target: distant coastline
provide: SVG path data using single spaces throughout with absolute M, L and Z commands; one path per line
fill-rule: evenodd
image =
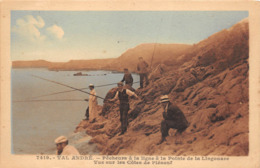
M 85 69 L 75 69 L 77 68 L 73 69 L 54 69 L 46 67 L 12 67 L 12 69 L 46 69 L 52 71 L 84 71 L 82 72 L 87 71 L 112 71 L 112 73 L 123 73 L 123 70 L 109 69 L 97 69 L 93 68 L 89 69 L 83 68 Z M 137 72 L 132 72 L 135 73 Z
M 132 72 L 136 72 L 136 66 L 138 62 L 138 57 L 143 57 L 145 61 L 153 67 L 157 66 L 159 64 L 172 64 L 172 63 L 176 64 L 182 57 L 182 55 L 195 46 L 187 44 L 158 44 L 150 43 L 148 44 L 141 44 L 135 47 L 136 48 L 129 49 L 120 56 L 116 58 L 101 59 L 83 60 L 71 60 L 67 62 L 52 62 L 44 60 L 39 60 L 17 61 L 12 61 L 12 68 L 46 68 L 52 71 L 74 71 L 97 70 L 104 70 L 122 72 L 124 68 L 128 68 Z

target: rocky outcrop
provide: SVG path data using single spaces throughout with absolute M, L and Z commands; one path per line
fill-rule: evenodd
M 240 156 L 248 155 L 249 149 L 249 142 L 248 138 L 249 132 L 249 124 L 248 72 L 249 68 L 248 63 L 248 21 L 244 20 L 228 30 L 224 30 L 193 46 L 192 50 L 181 56 L 177 67 L 169 62 L 166 64 L 161 64 L 155 67 L 149 76 L 150 84 L 143 89 L 137 89 L 136 92 L 141 99 L 139 100 L 131 99 L 130 104 L 128 131 L 123 135 L 119 137 L 120 128 L 118 104 L 104 103 L 101 115 L 96 123 L 81 122 L 84 131 L 93 137 L 91 142 L 97 144 L 101 154 L 161 155 L 217 155 Z M 189 127 L 180 135 L 175 135 L 175 130 L 171 129 L 167 141 L 159 145 L 155 145 L 160 139 L 160 126 L 163 111 L 160 106 L 159 101 L 160 95 L 168 94 L 172 102 L 176 103 L 184 113 L 189 123 Z M 112 98 L 116 90 L 114 87 L 107 95 L 106 99 Z

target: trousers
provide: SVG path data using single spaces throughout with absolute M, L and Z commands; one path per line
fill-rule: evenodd
M 140 87 L 143 88 L 144 79 L 146 81 L 146 85 L 150 84 L 149 83 L 148 78 L 148 73 L 142 73 L 138 74 L 140 75 Z
M 177 129 L 177 132 L 181 133 L 189 126 L 182 124 L 177 123 L 179 122 L 175 122 L 171 120 L 163 120 L 161 123 L 161 133 L 163 138 L 167 137 L 169 135 L 168 133 L 170 128 Z
M 120 103 L 120 116 L 121 128 L 121 132 L 125 132 L 127 130 L 128 122 L 128 118 L 129 104 L 127 103 Z

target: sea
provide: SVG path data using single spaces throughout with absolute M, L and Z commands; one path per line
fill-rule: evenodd
M 56 138 L 62 135 L 67 136 L 70 144 L 78 148 L 81 154 L 99 154 L 99 152 L 94 144 L 88 144 L 88 141 L 92 138 L 84 132 L 74 133 L 74 130 L 81 120 L 85 118 L 85 112 L 89 102 L 83 101 L 90 96 L 86 93 L 76 90 L 85 88 L 84 92 L 90 92 L 88 88 L 90 83 L 94 84 L 98 96 L 104 98 L 109 90 L 117 86 L 116 83 L 122 80 L 124 74 L 119 72 L 103 71 L 81 71 L 84 76 L 73 76 L 80 71 L 50 71 L 48 69 L 34 68 L 30 69 L 11 69 L 11 76 L 11 131 L 12 142 L 11 144 L 12 154 L 22 155 L 55 154 L 56 148 L 54 141 Z M 132 74 L 135 84 L 134 82 L 133 88 L 137 89 L 139 86 L 139 74 Z M 98 104 L 103 105 L 103 99 L 98 98 Z

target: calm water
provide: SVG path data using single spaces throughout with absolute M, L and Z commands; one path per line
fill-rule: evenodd
M 31 75 L 34 75 L 51 80 L 52 80 L 77 88 L 86 88 L 91 82 L 96 86 L 120 82 L 119 81 L 123 78 L 123 73 L 112 73 L 108 71 L 86 71 L 81 73 L 93 75 L 91 76 L 73 76 L 77 71 L 49 71 L 45 69 L 12 69 L 12 140 L 12 153 L 17 154 L 53 154 L 55 151 L 54 139 L 59 136 L 62 135 L 69 137 L 70 143 L 79 148 L 83 149 L 85 154 L 93 154 L 97 153 L 94 145 L 88 145 L 87 143 L 90 139 L 84 132 L 80 133 L 73 133 L 75 128 L 84 117 L 85 112 L 88 102 L 84 101 L 58 101 L 16 102 L 19 101 L 35 99 L 42 100 L 62 100 L 66 99 L 77 100 L 83 100 L 89 96 L 82 92 L 76 91 L 53 95 L 49 96 L 39 97 L 40 96 L 53 93 L 71 90 L 70 88 L 36 78 Z M 104 87 L 95 87 L 98 96 L 105 97 L 106 93 L 112 88 L 117 86 L 115 85 L 112 85 Z M 134 74 L 133 73 L 134 82 L 139 81 L 139 76 Z M 103 99 L 98 99 L 98 104 L 103 104 Z M 138 88 L 140 84 L 134 84 L 133 87 Z M 88 92 L 90 90 L 84 90 Z

